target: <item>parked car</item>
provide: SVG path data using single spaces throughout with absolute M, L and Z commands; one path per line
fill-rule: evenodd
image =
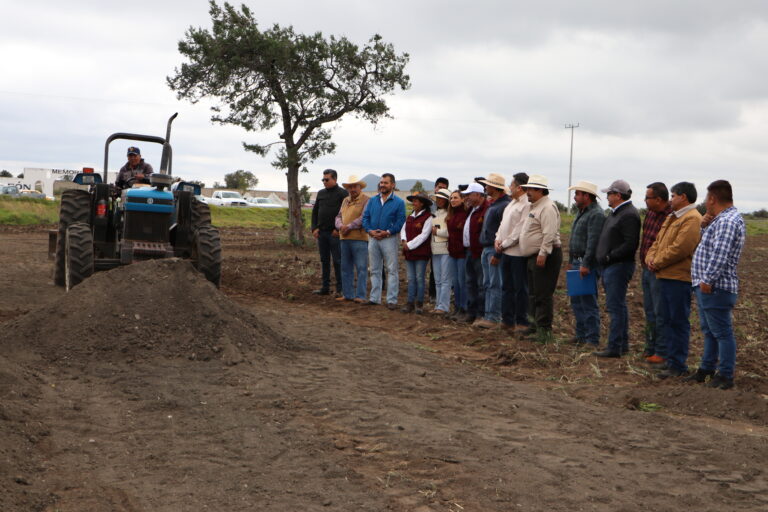
M 36 191 L 37 190 L 20 190 L 19 193 L 19 197 L 24 197 L 38 199 L 47 199 L 47 197 L 44 193 Z
M 269 198 L 263 197 L 251 197 L 247 199 L 247 201 L 251 207 L 268 208 L 283 208 L 283 206 Z
M 208 204 L 209 200 L 210 199 L 202 195 L 196 195 L 194 196 L 197 201 L 202 203 L 204 204 Z
M 19 190 L 16 186 L 10 185 L 8 186 L 4 186 L 0 187 L 0 195 L 3 195 L 15 197 L 19 197 Z
M 245 199 L 241 195 L 239 192 L 220 190 L 215 190 L 210 199 L 206 202 L 211 205 L 222 206 L 241 207 L 245 207 L 249 206 Z

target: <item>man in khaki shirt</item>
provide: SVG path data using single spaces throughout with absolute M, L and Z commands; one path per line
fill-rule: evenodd
M 530 210 L 524 222 L 519 240 L 521 255 L 527 257 L 527 263 L 530 303 L 529 310 L 534 321 L 523 333 L 528 336 L 534 336 L 543 340 L 552 339 L 553 297 L 556 287 L 563 256 L 560 237 L 560 215 L 556 205 L 549 197 L 548 179 L 541 175 L 532 175 L 524 187 L 530 204 Z
M 368 235 L 362 227 L 362 216 L 369 197 L 361 192 L 367 184 L 354 175 L 341 185 L 349 192 L 349 196 L 343 200 L 338 214 L 335 219 L 335 226 L 340 235 L 341 267 L 342 286 L 343 296 L 336 299 L 340 301 L 354 301 L 362 304 L 366 301 L 367 285 Z M 357 277 L 357 283 L 355 287 L 355 273 Z

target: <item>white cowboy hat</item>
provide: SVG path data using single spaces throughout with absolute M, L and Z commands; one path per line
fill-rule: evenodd
M 356 175 L 350 175 L 347 181 L 347 182 L 342 183 L 342 187 L 346 188 L 347 187 L 351 185 L 359 184 L 362 188 L 364 188 L 368 185 L 363 181 L 361 181 L 359 177 Z
M 548 187 L 548 178 L 542 175 L 536 175 L 536 174 L 529 177 L 528 183 L 520 185 L 524 188 L 534 188 L 552 190 L 554 190 Z
M 576 183 L 575 185 L 568 188 L 569 191 L 579 191 L 591 194 L 598 197 L 598 187 L 596 184 L 583 180 Z
M 446 200 L 450 201 L 451 193 L 449 190 L 445 189 L 441 189 L 436 192 L 432 194 L 431 193 L 431 197 L 438 198 L 446 199 Z
M 506 186 L 505 179 L 502 175 L 491 173 L 487 176 L 489 177 L 477 181 L 480 183 L 490 186 L 494 188 L 500 189 L 506 193 L 508 193 L 508 190 Z

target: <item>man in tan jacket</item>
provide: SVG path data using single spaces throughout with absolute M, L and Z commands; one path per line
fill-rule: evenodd
M 700 239 L 701 215 L 696 208 L 697 190 L 692 182 L 680 182 L 672 187 L 670 201 L 673 212 L 668 215 L 646 257 L 646 264 L 649 270 L 653 271 L 658 281 L 660 301 L 659 306 L 659 315 L 662 326 L 656 353 L 666 359 L 662 371 L 656 375 L 661 379 L 684 376 L 687 372 L 687 361 L 690 332 L 690 324 L 689 320 L 692 290 L 691 283 L 691 270 L 692 258 Z
M 336 300 L 343 301 L 354 301 L 360 303 L 365 303 L 367 287 L 368 235 L 362 227 L 362 216 L 369 197 L 361 192 L 367 184 L 354 175 L 342 185 L 350 195 L 342 200 L 340 209 L 335 219 L 335 226 L 340 235 L 342 289 L 344 294 Z M 357 283 L 355 286 L 355 273 L 357 277 Z

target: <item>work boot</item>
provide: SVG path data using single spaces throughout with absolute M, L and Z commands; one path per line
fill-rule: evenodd
M 410 313 L 414 311 L 414 303 L 412 302 L 408 302 L 406 305 L 401 308 L 401 312 L 406 313 Z
M 734 385 L 733 378 L 723 377 L 718 371 L 706 385 L 707 387 L 716 388 L 723 390 L 731 389 Z
M 416 302 L 415 306 L 414 313 L 419 315 L 423 313 L 423 303 L 421 302 Z
M 499 324 L 486 319 L 478 319 L 473 323 L 473 327 L 478 327 L 484 329 L 494 329 L 498 328 Z
M 711 377 L 715 374 L 715 370 L 706 370 L 699 368 L 695 372 L 688 376 L 683 379 L 684 382 L 691 382 L 704 383 L 707 379 L 707 377 Z
M 320 288 L 322 289 L 315 290 L 311 293 L 318 295 L 329 295 L 330 293 L 329 289 L 324 288 Z

